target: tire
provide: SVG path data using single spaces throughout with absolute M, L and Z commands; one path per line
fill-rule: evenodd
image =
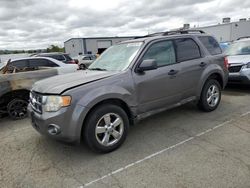
M 210 80 L 207 80 L 203 87 L 201 94 L 200 99 L 198 103 L 198 107 L 203 111 L 208 112 L 214 111 L 218 106 L 220 102 L 221 98 L 221 87 L 218 81 L 213 79 L 208 79 Z
M 86 121 L 83 134 L 86 143 L 89 148 L 95 152 L 102 153 L 107 153 L 113 151 L 122 145 L 126 138 L 129 127 L 129 122 L 128 117 L 125 111 L 120 107 L 116 105 L 110 104 L 105 104 L 95 108 L 89 115 Z
M 82 64 L 79 65 L 80 70 L 85 70 L 86 69 L 86 65 Z
M 23 99 L 19 99 L 17 98 L 12 100 L 8 103 L 7 108 L 7 110 L 8 114 L 11 119 L 16 120 L 22 119 L 26 117 L 27 117 L 27 111 L 28 101 L 27 101 Z

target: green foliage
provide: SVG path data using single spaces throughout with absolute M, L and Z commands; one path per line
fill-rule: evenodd
M 63 52 L 66 50 L 64 48 L 60 48 L 60 47 L 55 45 L 51 45 L 48 49 L 47 47 L 47 52 Z
M 65 52 L 65 49 L 63 48 L 58 47 L 60 46 L 55 45 L 51 45 L 46 49 L 35 49 L 31 50 L 33 49 L 29 50 L 0 50 L 0 54 L 12 54 L 25 53 L 29 53 L 31 54 L 47 52 Z

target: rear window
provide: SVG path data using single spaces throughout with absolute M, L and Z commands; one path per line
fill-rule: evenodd
M 200 58 L 201 56 L 199 47 L 193 39 L 189 38 L 180 38 L 182 39 L 177 39 L 175 40 L 177 56 L 177 61 L 180 62 L 195 59 Z
M 37 56 L 44 57 L 48 57 L 61 61 L 65 61 L 65 59 L 63 55 L 51 54 L 42 54 Z
M 204 45 L 211 55 L 215 55 L 223 53 L 222 52 L 222 51 L 218 43 L 213 37 L 209 36 L 202 36 L 198 37 L 202 43 Z
M 64 55 L 67 61 L 71 61 L 73 59 L 68 55 L 66 54 Z
M 91 60 L 91 57 L 83 57 L 82 61 L 83 60 Z
M 65 59 L 63 55 L 52 55 L 51 57 L 60 61 L 64 61 Z

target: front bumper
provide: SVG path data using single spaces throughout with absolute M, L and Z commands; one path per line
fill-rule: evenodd
M 30 104 L 28 107 L 28 114 L 31 120 L 31 123 L 34 129 L 36 129 L 40 134 L 45 135 L 54 139 L 66 142 L 75 142 L 79 143 L 81 140 L 81 135 L 83 122 L 87 112 L 87 110 L 85 107 L 78 105 L 73 109 L 68 108 L 63 108 L 56 112 L 46 112 L 42 114 L 35 112 L 32 108 Z M 48 130 L 52 127 L 50 126 L 54 126 L 58 128 L 59 130 L 57 134 L 53 134 Z
M 229 73 L 228 83 L 241 84 L 250 84 L 250 69 L 243 69 L 239 72 L 235 73 Z

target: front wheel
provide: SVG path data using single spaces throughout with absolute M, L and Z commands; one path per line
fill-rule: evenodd
M 96 152 L 107 153 L 112 151 L 118 148 L 126 139 L 127 133 L 129 126 L 129 122 L 128 117 L 125 111 L 120 107 L 115 105 L 109 104 L 105 104 L 107 105 L 102 105 L 93 110 L 88 117 L 86 121 L 84 132 L 84 137 L 85 141 L 89 148 Z
M 215 110 L 218 106 L 220 102 L 221 98 L 221 87 L 217 80 L 211 79 L 207 81 L 203 87 L 202 91 L 198 105 L 199 108 L 204 111 L 209 112 Z
M 84 70 L 87 69 L 87 68 L 85 64 L 80 64 L 79 67 L 80 70 Z

